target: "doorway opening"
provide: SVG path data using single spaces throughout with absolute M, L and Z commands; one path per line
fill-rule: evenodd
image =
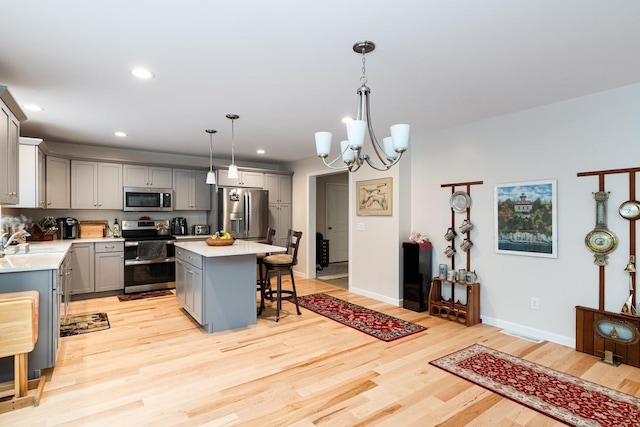
M 316 207 L 315 212 L 316 246 L 316 278 L 348 289 L 349 270 L 349 174 L 345 172 L 331 174 L 316 176 Z

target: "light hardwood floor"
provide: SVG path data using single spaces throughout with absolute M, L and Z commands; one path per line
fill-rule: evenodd
M 263 426 L 354 426 L 369 425 L 392 426 L 554 426 L 560 423 L 429 365 L 429 361 L 476 342 L 636 396 L 640 396 L 640 369 L 623 365 L 616 368 L 599 362 L 597 358 L 547 341 L 540 344 L 501 334 L 497 328 L 481 324 L 468 328 L 455 323 L 379 302 L 315 280 L 298 280 L 299 294 L 323 292 L 384 313 L 427 326 L 429 330 L 390 343 L 386 343 L 304 309 L 299 317 L 290 303 L 284 302 L 285 314 L 278 324 L 273 321 L 274 309 L 269 306 L 256 325 L 238 330 L 212 334 L 205 334 L 179 306 L 174 296 L 123 302 L 114 297 L 71 302 L 70 315 L 103 311 L 108 313 L 112 329 L 62 339 L 58 362 L 47 383 L 40 406 L 0 414 L 0 426 L 213 426 L 236 425 Z

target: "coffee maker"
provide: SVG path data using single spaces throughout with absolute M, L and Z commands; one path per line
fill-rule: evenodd
M 79 220 L 69 217 L 64 217 L 62 218 L 57 218 L 56 221 L 58 229 L 58 239 L 74 239 L 78 237 Z
M 187 223 L 186 218 L 182 217 L 174 217 L 171 221 L 171 234 L 176 235 L 186 235 L 188 232 Z

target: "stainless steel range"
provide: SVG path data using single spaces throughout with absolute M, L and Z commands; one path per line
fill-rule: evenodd
M 169 220 L 142 220 L 136 221 L 122 220 L 122 236 L 125 240 L 124 247 L 124 290 L 125 294 L 154 290 L 175 288 L 175 237 L 169 234 Z

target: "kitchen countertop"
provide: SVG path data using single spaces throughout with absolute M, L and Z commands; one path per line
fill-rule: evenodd
M 183 249 L 188 250 L 205 257 L 217 257 L 254 254 L 263 253 L 285 252 L 287 248 L 278 246 L 264 244 L 253 241 L 241 240 L 236 240 L 233 245 L 225 246 L 209 246 L 203 241 L 189 241 L 185 242 L 179 241 L 175 241 L 175 246 Z
M 10 252 L 0 259 L 0 273 L 58 269 L 73 243 L 88 243 L 120 241 L 124 241 L 124 238 L 117 238 L 105 237 L 100 238 L 73 239 L 31 242 L 9 247 L 9 251 L 17 251 L 13 253 Z

